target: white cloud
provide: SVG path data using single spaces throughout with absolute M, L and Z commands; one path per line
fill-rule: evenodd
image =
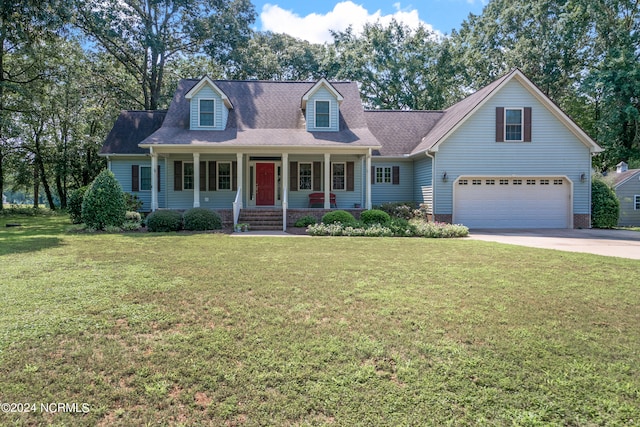
M 283 9 L 279 5 L 265 4 L 260 15 L 262 23 L 261 31 L 270 31 L 276 33 L 285 33 L 297 38 L 303 39 L 315 43 L 333 42 L 330 31 L 344 31 L 351 25 L 356 32 L 360 32 L 365 24 L 379 22 L 385 26 L 393 19 L 403 23 L 414 29 L 420 24 L 424 24 L 427 29 L 433 30 L 432 26 L 420 20 L 417 10 L 408 8 L 402 9 L 399 2 L 392 4 L 396 10 L 393 14 L 383 15 L 380 10 L 371 13 L 362 6 L 349 1 L 343 1 L 336 4 L 333 10 L 325 14 L 312 13 L 303 17 L 296 14 L 292 11 Z

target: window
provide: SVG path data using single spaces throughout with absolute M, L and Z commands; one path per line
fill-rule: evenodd
M 541 179 L 540 182 L 541 185 L 549 185 L 550 181 L 547 179 Z
M 500 179 L 499 182 L 500 185 L 507 185 L 509 184 L 509 180 L 507 179 Z
M 217 165 L 218 178 L 217 180 L 218 190 L 231 190 L 231 162 L 219 162 Z
M 376 182 L 377 184 L 382 183 L 391 183 L 392 181 L 392 168 L 390 167 L 376 167 Z
M 554 179 L 553 183 L 555 184 L 553 185 L 561 185 L 563 184 L 563 180 L 561 179 Z
M 194 166 L 193 162 L 183 162 L 183 190 L 194 190 Z
M 640 210 L 640 195 L 635 195 L 634 198 L 634 209 L 636 210 Z
M 486 185 L 495 185 L 495 180 L 493 179 L 487 179 L 485 182 Z
M 478 179 L 474 179 L 473 181 L 472 179 L 472 185 L 480 185 L 482 184 L 482 180 Z
M 315 128 L 330 128 L 330 106 L 329 101 L 315 101 Z
M 523 117 L 523 113 L 522 109 L 505 109 L 505 141 L 522 141 Z
M 141 166 L 140 169 L 140 190 L 143 191 L 150 191 L 151 189 L 151 167 Z
M 312 190 L 313 185 L 312 163 L 299 163 L 299 190 Z
M 534 179 L 527 179 L 526 182 L 527 185 L 534 185 L 536 184 L 536 180 Z
M 332 163 L 332 190 L 345 190 L 346 167 L 345 163 Z
M 514 179 L 513 181 L 513 185 L 522 185 L 522 180 L 520 179 Z
M 214 119 L 215 101 L 212 99 L 199 99 L 199 126 L 206 127 L 214 127 Z
M 469 180 L 463 179 L 459 181 L 458 184 L 461 185 L 468 185 L 468 181 Z

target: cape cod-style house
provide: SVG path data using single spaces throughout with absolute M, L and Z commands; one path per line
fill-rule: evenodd
M 311 82 L 235 81 L 203 79 L 180 81 L 168 111 L 125 111 L 119 116 L 101 151 L 125 191 L 137 194 L 144 202 L 143 210 L 205 208 L 218 210 L 228 222 L 237 223 L 241 215 L 276 216 L 278 229 L 308 213 L 319 215 L 331 209 L 361 210 L 387 202 L 413 201 L 427 204 L 438 221 L 461 223 L 473 228 L 573 228 L 590 226 L 590 189 L 591 157 L 602 149 L 520 71 L 516 69 L 444 111 L 368 111 L 363 108 L 356 82 Z

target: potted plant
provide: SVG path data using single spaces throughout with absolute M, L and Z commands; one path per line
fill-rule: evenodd
M 242 231 L 245 232 L 249 231 L 249 224 L 243 223 L 245 224 L 241 224 Z

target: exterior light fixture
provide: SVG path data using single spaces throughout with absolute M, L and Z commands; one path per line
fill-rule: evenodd
M 447 182 L 448 181 L 447 172 L 445 172 L 447 171 L 443 172 L 442 179 L 443 182 Z

